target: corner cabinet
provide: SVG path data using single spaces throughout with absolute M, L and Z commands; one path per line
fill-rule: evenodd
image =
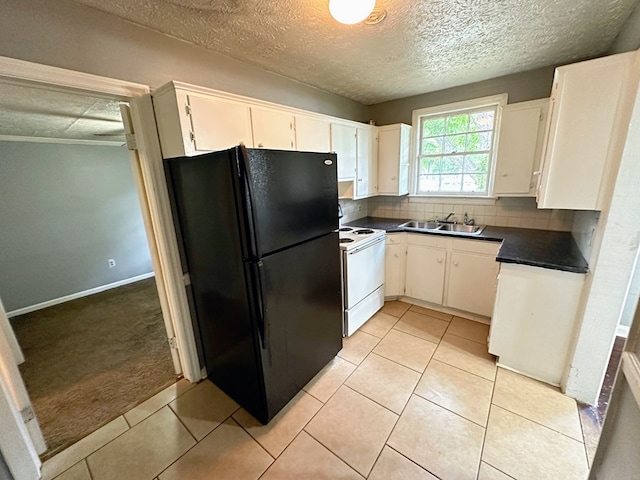
M 409 163 L 410 147 L 411 126 L 404 124 L 395 124 L 378 127 L 378 195 L 398 196 L 408 194 Z
M 552 89 L 550 111 L 543 161 L 542 174 L 537 193 L 538 208 L 589 210 L 601 210 L 610 195 L 622 150 L 637 84 L 637 73 L 633 71 L 637 61 L 638 52 L 630 52 L 577 63 L 556 68 Z
M 489 352 L 499 357 L 498 364 L 538 380 L 558 386 L 567 367 L 572 340 L 576 326 L 577 314 L 585 276 L 581 274 L 522 265 L 503 263 L 500 268 L 497 293 L 489 338 Z
M 502 108 L 493 194 L 497 196 L 535 196 L 540 167 L 550 100 L 543 99 L 507 105 Z

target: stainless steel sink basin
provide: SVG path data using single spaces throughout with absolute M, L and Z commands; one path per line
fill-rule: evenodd
M 401 227 L 410 229 L 427 230 L 433 230 L 438 228 L 441 224 L 435 221 L 409 221 L 399 226 Z
M 438 229 L 440 231 L 447 231 L 461 233 L 472 234 L 476 234 L 480 233 L 483 227 L 474 225 L 454 224 L 441 224 Z
M 417 221 L 413 220 L 401 224 L 400 227 L 410 231 L 428 232 L 449 234 L 466 235 L 479 235 L 484 230 L 485 226 L 477 225 L 469 225 L 461 224 L 445 223 L 434 221 Z

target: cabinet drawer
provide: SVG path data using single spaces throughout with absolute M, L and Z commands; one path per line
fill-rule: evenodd
M 501 245 L 501 242 L 497 242 L 484 240 L 462 239 L 452 239 L 452 249 L 458 251 L 462 251 L 496 256 Z
M 407 234 L 407 244 L 425 246 L 437 248 L 448 248 L 450 245 L 450 241 L 451 239 L 443 235 L 415 234 Z
M 387 233 L 386 238 L 386 244 L 389 245 L 399 245 L 404 243 L 404 239 L 405 235 L 404 233 Z

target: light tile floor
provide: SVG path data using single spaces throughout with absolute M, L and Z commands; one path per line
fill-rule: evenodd
M 586 479 L 588 466 L 577 404 L 554 388 L 498 367 L 486 347 L 488 325 L 400 302 L 387 302 L 382 310 L 350 338 L 344 340 L 344 349 L 265 427 L 208 380 L 194 386 L 183 379 L 46 462 L 42 472 L 44 480 L 96 480 L 119 479 L 137 480 L 210 479 L 222 480 L 337 479 L 411 480 L 456 479 L 482 480 L 501 479 Z

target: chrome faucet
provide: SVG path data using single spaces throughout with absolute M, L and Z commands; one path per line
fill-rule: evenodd
M 440 221 L 443 222 L 449 222 L 449 218 L 453 215 L 455 215 L 455 212 L 451 212 L 442 220 Z
M 463 220 L 463 224 L 466 225 L 475 225 L 475 220 L 472 218 L 470 219 L 466 211 L 464 214 Z

